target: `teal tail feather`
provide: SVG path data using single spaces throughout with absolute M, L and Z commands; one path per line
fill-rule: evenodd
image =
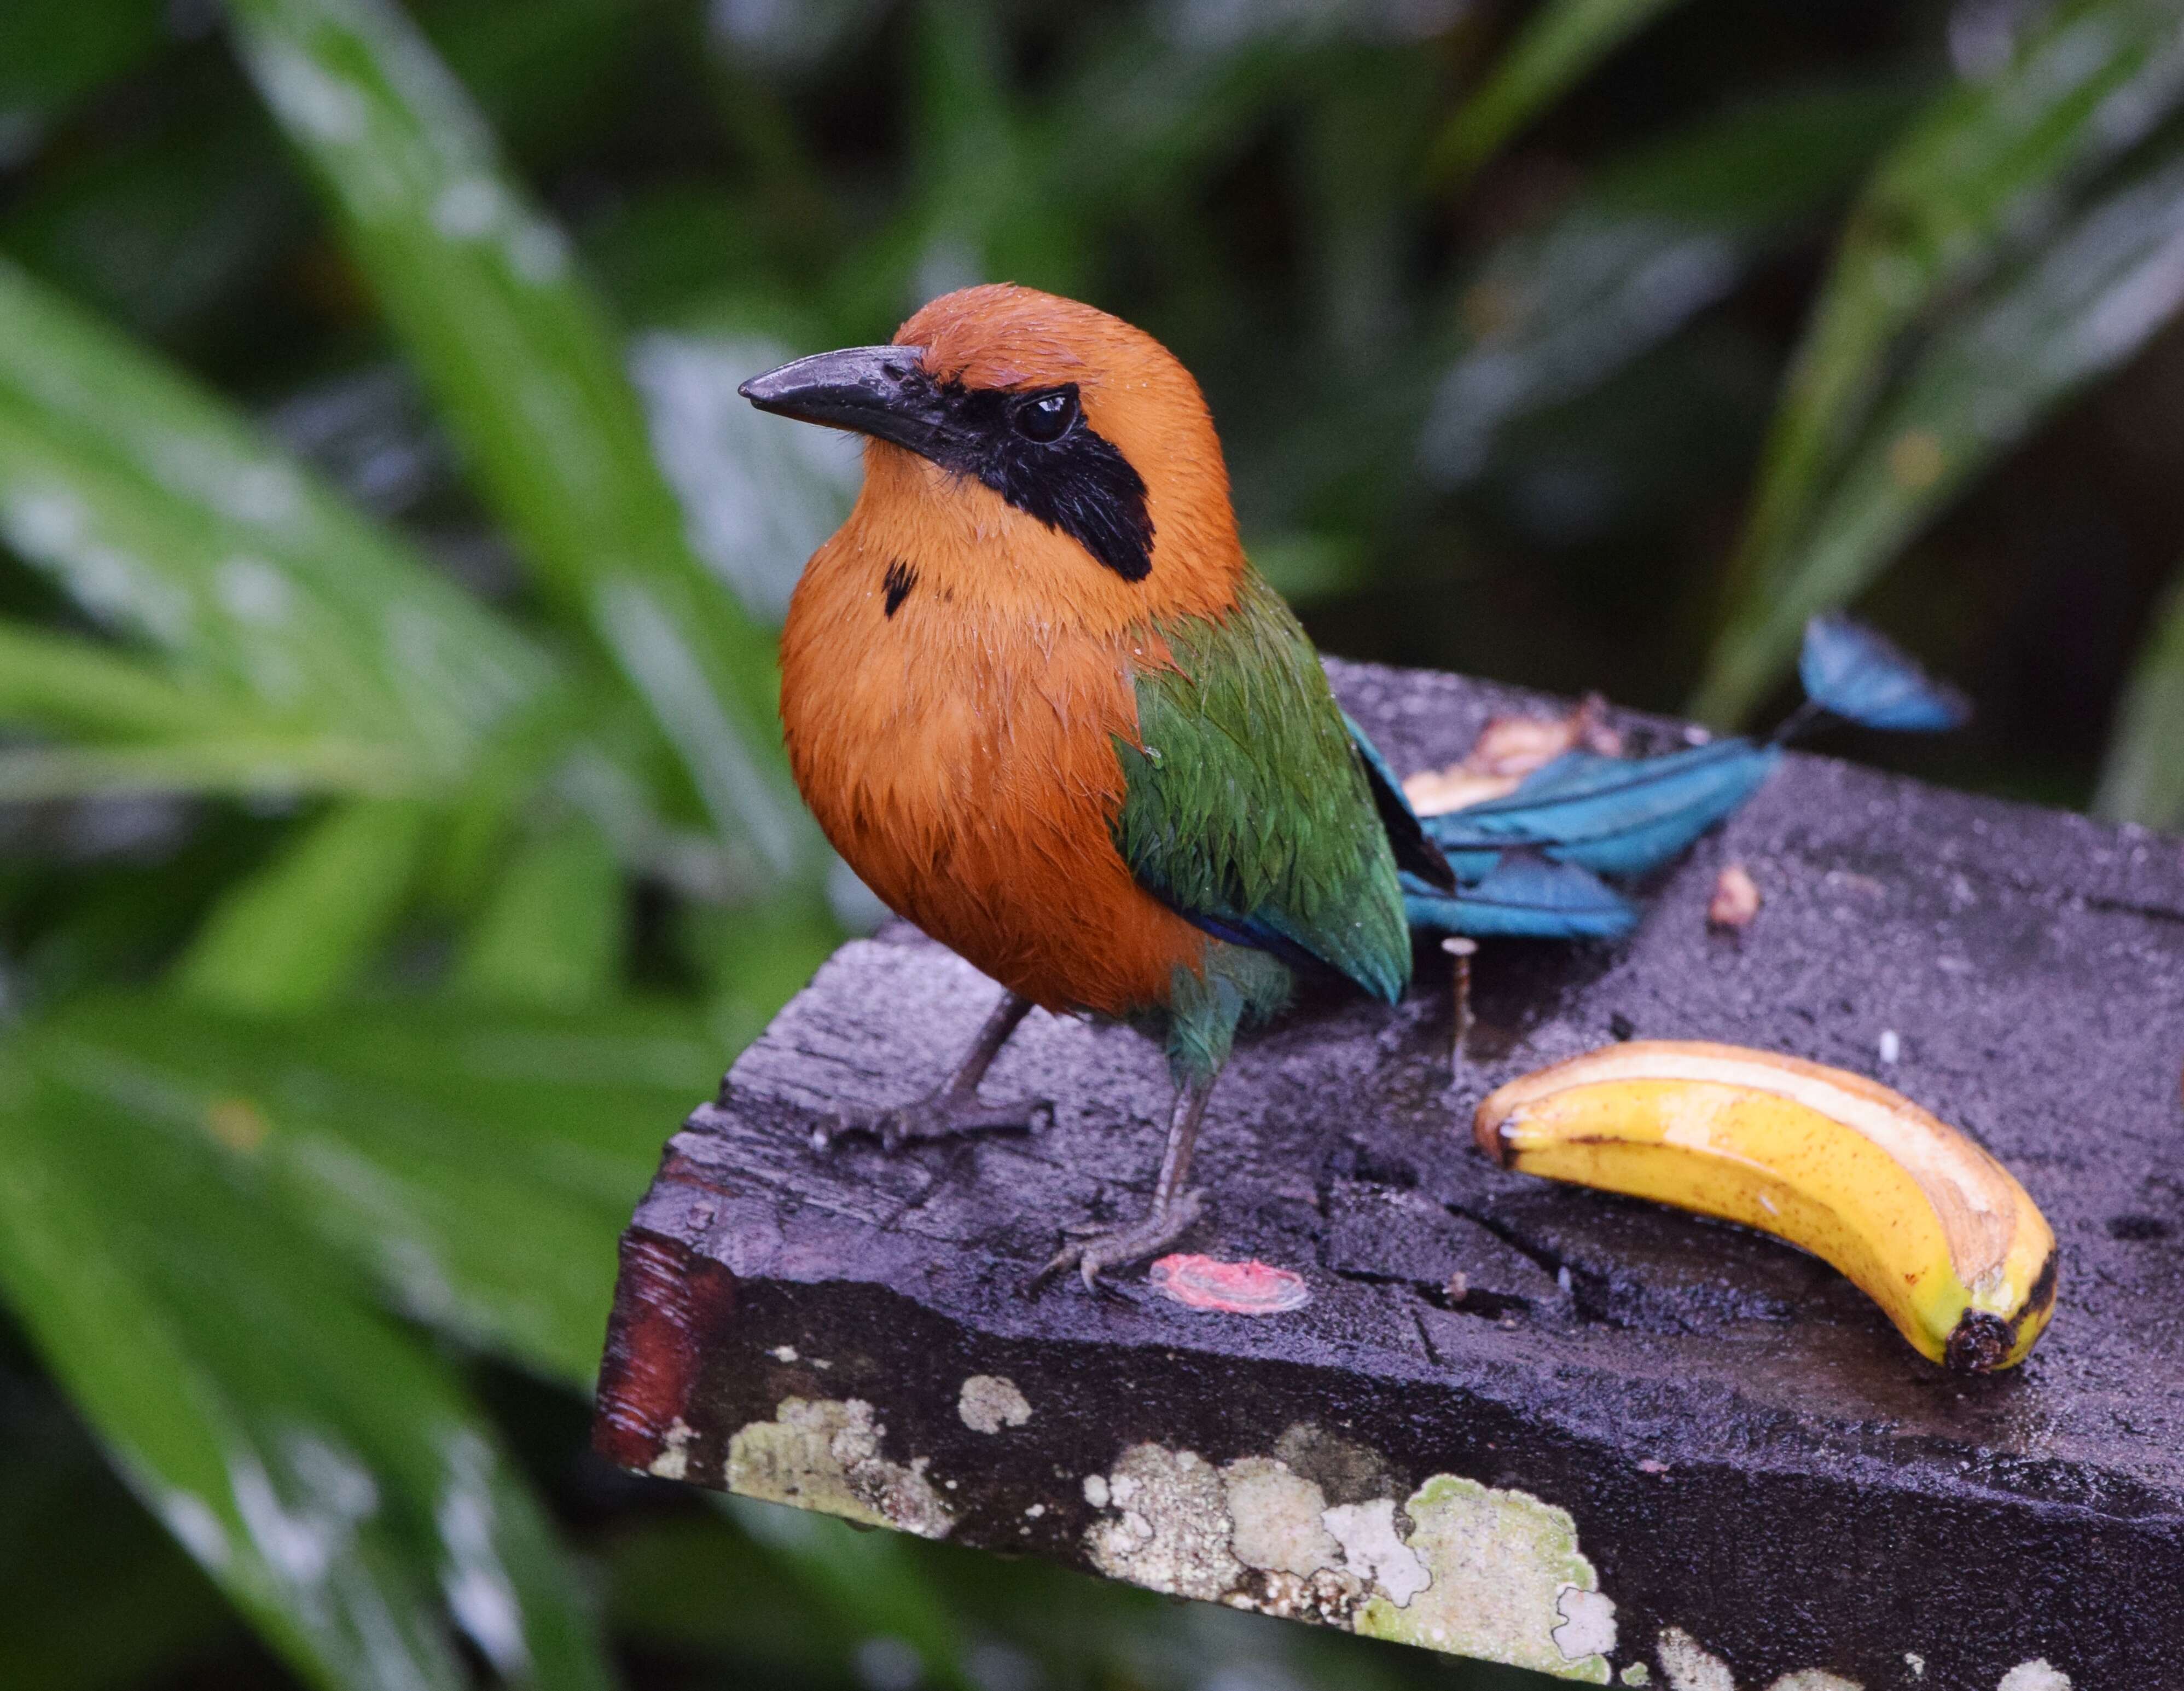
M 1507 851 L 1488 874 L 1452 893 L 1438 892 L 1407 872 L 1402 878 L 1407 913 L 1413 929 L 1475 937 L 1620 938 L 1636 926 L 1638 909 L 1591 873 L 1572 864 L 1557 862 L 1528 850 Z
M 1456 887 L 1435 886 L 1407 869 L 1402 877 L 1407 913 L 1414 929 L 1476 937 L 1616 938 L 1635 928 L 1639 911 L 1600 877 L 1638 878 L 1667 864 L 1746 803 L 1779 765 L 1784 742 L 1819 718 L 1830 716 L 1869 728 L 1930 732 L 1959 725 L 1969 713 L 1962 695 L 1925 675 L 1914 661 L 1877 634 L 1838 616 L 1808 624 L 1801 668 L 1807 703 L 1767 742 L 1730 737 L 1647 758 L 1624 759 L 1574 751 L 1536 770 L 1507 795 L 1416 820 L 1455 872 Z M 1387 766 L 1352 723 L 1351 730 L 1368 762 L 1384 773 Z

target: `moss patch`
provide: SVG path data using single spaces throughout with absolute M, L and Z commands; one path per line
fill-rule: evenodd
M 875 1420 L 872 1404 L 861 1399 L 812 1400 L 792 1397 L 782 1399 L 773 1421 L 750 1423 L 732 1436 L 726 1469 L 727 1487 L 737 1493 L 838 1515 L 865 1525 L 889 1527 L 932 1538 L 944 1538 L 955 1524 L 945 1504 L 925 1476 L 926 1459 L 917 1457 L 906 1465 L 887 1459 L 879 1454 L 886 1429 Z
M 1407 1543 L 1425 1565 L 1431 1582 L 1405 1606 L 1378 1597 L 1359 1611 L 1356 1630 L 1369 1636 L 1493 1660 L 1588 1683 L 1609 1683 L 1607 1655 L 1596 1650 L 1572 1659 L 1557 1644 L 1555 1632 L 1571 1624 L 1561 1601 L 1565 1592 L 1598 1593 L 1596 1571 L 1578 1549 L 1574 1522 L 1568 1512 L 1524 1493 L 1492 1488 L 1457 1476 L 1438 1475 L 1427 1481 L 1404 1505 L 1413 1526 Z M 1583 1632 L 1613 1649 L 1612 1604 L 1604 1616 L 1592 1604 Z

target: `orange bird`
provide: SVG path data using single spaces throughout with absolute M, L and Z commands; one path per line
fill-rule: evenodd
M 783 639 L 783 716 L 794 777 L 831 842 L 883 901 L 1006 989 L 953 1078 L 930 1098 L 844 1122 L 900 1145 L 956 1133 L 1028 1125 L 1034 1106 L 981 1102 L 978 1081 L 1031 1006 L 1128 1019 L 1164 1045 L 1177 1088 L 1150 1208 L 1139 1220 L 1077 1236 L 1042 1273 L 1075 1266 L 1084 1280 L 1167 1248 L 1203 1210 L 1188 1176 L 1200 1120 L 1238 1025 L 1279 1009 L 1301 972 L 1336 973 L 1388 1002 L 1401 995 L 1412 961 L 1397 865 L 1446 890 L 1456 882 L 1377 758 L 1334 702 L 1308 638 L 1240 546 L 1223 453 L 1200 388 L 1178 360 L 1149 335 L 1089 306 L 1016 286 L 970 287 L 932 301 L 902 326 L 893 343 L 802 358 L 741 388 L 760 408 L 867 436 L 863 488 L 850 518 L 811 559 L 794 595 Z

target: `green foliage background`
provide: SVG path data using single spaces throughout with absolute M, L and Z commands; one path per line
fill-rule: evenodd
M 2183 483 L 2184 16 L 2172 0 L 1871 0 L 1825 8 L 1710 0 L 1149 0 L 1071 7 L 962 0 L 17 0 L 0 11 L 0 1683 L 86 1690 L 129 1685 L 1222 1687 L 1533 1683 L 619 1476 L 582 1451 L 616 1239 L 671 1124 L 870 905 L 831 868 L 786 783 L 773 729 L 771 635 L 797 569 L 855 491 L 854 447 L 749 414 L 735 382 L 795 353 L 878 340 L 933 292 L 1001 276 L 1088 298 L 1152 328 L 1201 374 L 1224 432 L 1252 550 L 1328 646 L 1741 721 L 1775 702 L 1803 618 L 1850 601 L 1979 695 L 1985 726 L 1945 745 L 1880 750 L 1938 778 L 2184 828 Z

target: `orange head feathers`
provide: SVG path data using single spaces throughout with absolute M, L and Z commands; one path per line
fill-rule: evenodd
M 1232 604 L 1244 566 L 1218 437 L 1196 382 L 1157 340 L 1120 319 L 1077 302 L 1006 283 L 969 287 L 933 300 L 902 325 L 891 345 L 817 354 L 748 382 L 743 392 L 762 408 L 867 434 L 865 488 L 851 522 L 884 525 L 916 581 L 973 612 L 979 607 L 1112 634 L 1145 619 L 1215 613 Z

